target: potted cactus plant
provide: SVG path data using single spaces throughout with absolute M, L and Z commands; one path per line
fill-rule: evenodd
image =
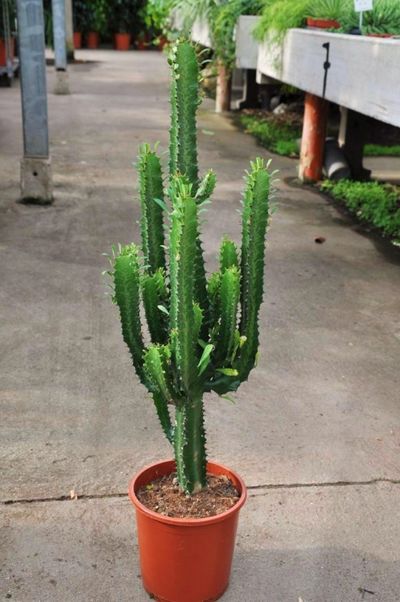
M 128 347 L 137 376 L 151 394 L 164 433 L 174 450 L 174 459 L 158 463 L 140 471 L 130 483 L 129 494 L 136 509 L 142 577 L 145 589 L 155 598 L 167 602 L 199 602 L 218 599 L 227 589 L 239 511 L 246 499 L 246 490 L 242 479 L 232 471 L 217 463 L 207 462 L 203 396 L 211 390 L 222 396 L 236 390 L 247 378 L 256 361 L 259 340 L 258 316 L 263 294 L 264 248 L 268 220 L 271 174 L 262 159 L 255 159 L 246 177 L 242 216 L 242 243 L 240 257 L 236 244 L 227 238 L 222 240 L 217 271 L 207 278 L 200 235 L 199 214 L 212 195 L 217 180 L 211 169 L 201 180 L 198 174 L 196 128 L 196 113 L 199 102 L 199 68 L 194 47 L 187 41 L 179 40 L 171 51 L 171 116 L 168 190 L 163 191 L 163 178 L 160 158 L 148 145 L 141 146 L 138 164 L 141 207 L 141 249 L 135 243 L 118 249 L 111 257 L 114 299 L 119 308 L 123 337 Z M 212 493 L 210 484 L 213 479 L 220 480 L 229 488 L 231 498 L 226 508 L 218 514 L 208 510 L 201 515 L 191 513 L 191 508 Z M 188 509 L 178 515 L 174 506 L 162 511 L 158 506 L 148 506 L 146 496 L 156 494 L 164 484 L 168 495 L 173 493 L 172 504 L 188 504 Z M 143 316 L 147 320 L 147 334 L 143 326 Z

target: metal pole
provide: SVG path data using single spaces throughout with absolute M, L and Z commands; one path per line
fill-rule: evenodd
M 66 32 L 65 9 L 65 0 L 52 0 L 53 31 L 54 48 L 55 58 L 55 64 L 56 70 L 60 70 L 65 71 L 67 67 L 66 42 Z
M 17 0 L 19 35 L 19 46 L 22 102 L 24 141 L 24 156 L 33 157 L 49 157 L 48 128 L 47 99 L 45 61 L 44 30 L 43 9 L 42 0 Z
M 70 94 L 69 88 L 67 68 L 66 34 L 65 4 L 65 0 L 52 0 L 53 32 L 56 76 L 56 82 L 54 90 L 54 94 Z
M 73 27 L 73 9 L 72 0 L 65 0 L 65 8 L 66 30 L 66 37 L 67 61 L 74 61 L 74 50 Z
M 22 198 L 47 203 L 52 202 L 52 189 L 51 166 L 49 155 L 48 122 L 45 57 L 43 5 L 42 0 L 17 0 L 21 89 L 24 147 L 24 157 L 21 163 L 21 186 Z

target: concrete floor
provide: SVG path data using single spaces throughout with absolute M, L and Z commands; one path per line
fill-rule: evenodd
M 138 240 L 139 210 L 133 164 L 140 141 L 160 141 L 162 151 L 168 147 L 168 72 L 164 57 L 156 52 L 124 53 L 81 51 L 77 56 L 88 61 L 70 68 L 71 97 L 48 95 L 56 202 L 49 208 L 16 204 L 22 143 L 18 86 L 0 90 L 0 215 L 2 368 L 0 380 L 2 468 L 1 507 L 1 596 L 18 602 L 71 601 L 146 601 L 140 582 L 133 511 L 124 495 L 129 478 L 144 464 L 172 455 L 159 429 L 151 402 L 134 376 L 122 339 L 116 310 L 110 302 L 101 272 L 108 266 L 103 255 L 114 243 Z M 399 397 L 400 323 L 399 312 L 400 258 L 397 250 L 369 236 L 317 193 L 291 185 L 296 163 L 288 158 L 272 158 L 281 175 L 269 237 L 259 366 L 236 396 L 236 405 L 212 396 L 206 403 L 209 456 L 237 469 L 249 484 L 249 500 L 242 514 L 231 586 L 223 601 L 276 602 L 398 602 L 400 598 L 400 418 Z M 208 265 L 213 267 L 220 237 L 226 232 L 239 240 L 239 207 L 243 172 L 252 156 L 270 156 L 248 136 L 235 130 L 226 118 L 214 115 L 207 100 L 198 115 L 201 168 L 214 167 L 220 180 L 204 229 Z M 327 238 L 322 246 L 313 242 L 318 235 Z M 53 85 L 53 71 L 49 68 L 49 91 Z M 79 499 L 68 500 L 72 489 Z

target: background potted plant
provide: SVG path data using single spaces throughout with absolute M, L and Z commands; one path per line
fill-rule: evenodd
M 264 6 L 264 0 L 231 0 L 227 2 L 221 2 L 217 0 L 176 0 L 173 7 L 173 11 L 176 19 L 181 25 L 185 33 L 189 34 L 197 20 L 201 24 L 207 24 L 213 50 L 213 58 L 216 74 L 216 112 L 230 111 L 231 99 L 231 84 L 232 74 L 235 63 L 235 40 L 234 31 L 239 15 L 258 15 Z
M 135 44 L 137 49 L 140 50 L 147 50 L 150 44 L 149 40 L 150 38 L 147 32 L 143 30 L 142 30 L 136 35 L 135 40 Z
M 342 19 L 345 15 L 343 14 L 351 8 L 351 6 L 347 0 L 311 0 L 308 7 L 307 26 L 309 27 L 321 29 L 338 29 L 341 27 Z
M 349 31 L 354 25 L 355 14 L 353 0 L 269 0 L 265 3 L 260 20 L 254 32 L 256 39 L 262 41 L 267 37 L 270 41 L 281 44 L 288 30 L 292 28 L 300 28 L 306 25 L 320 29 L 341 29 L 341 31 Z
M 14 0 L 4 0 L 0 8 L 0 66 L 6 66 L 7 62 L 7 58 L 12 61 L 13 61 L 15 53 L 15 38 L 13 34 L 15 30 L 16 8 Z
M 262 41 L 267 37 L 272 42 L 279 44 L 283 42 L 286 33 L 289 29 L 303 27 L 306 21 L 306 17 L 308 13 L 308 6 L 311 0 L 269 0 L 265 4 L 259 21 L 254 31 L 254 35 L 257 40 Z
M 112 5 L 112 15 L 114 34 L 114 45 L 117 50 L 129 50 L 131 42 L 131 35 L 133 24 L 136 5 L 130 0 L 113 0 Z
M 392 0 L 375 0 L 371 11 L 366 11 L 363 16 L 363 23 L 362 34 L 373 37 L 390 37 L 396 35 L 400 35 L 400 3 Z
M 111 259 L 115 301 L 119 307 L 123 337 L 129 349 L 136 373 L 152 396 L 163 431 L 173 447 L 175 460 L 160 462 L 139 472 L 130 484 L 129 493 L 136 510 L 143 583 L 147 591 L 157 599 L 173 602 L 200 602 L 217 599 L 225 590 L 228 584 L 238 513 L 246 498 L 245 485 L 232 470 L 206 460 L 203 395 L 214 390 L 220 397 L 236 390 L 248 376 L 256 361 L 259 340 L 258 315 L 263 293 L 264 255 L 266 229 L 269 215 L 270 172 L 261 159 L 256 159 L 246 177 L 242 216 L 242 243 L 240 257 L 235 243 L 227 238 L 222 241 L 219 257 L 219 269 L 207 278 L 200 235 L 199 213 L 209 201 L 217 180 L 211 169 L 200 181 L 198 173 L 196 130 L 196 113 L 199 102 L 199 69 L 194 48 L 190 43 L 180 40 L 171 52 L 171 110 L 169 183 L 164 195 L 162 170 L 159 156 L 147 144 L 141 147 L 138 164 L 141 207 L 141 249 L 134 244 L 115 250 Z M 232 494 L 228 507 L 219 514 L 210 511 L 200 518 L 187 509 L 177 514 L 176 501 L 193 508 L 205 496 L 212 495 L 211 483 L 222 481 Z M 154 481 L 160 478 L 175 496 L 167 515 L 150 508 L 147 496 L 158 492 L 158 486 Z M 144 307 L 148 333 L 142 330 L 141 301 Z
M 174 0 L 148 0 L 139 11 L 139 14 L 146 28 L 152 43 L 162 49 L 167 44 L 168 40 L 167 34 L 170 15 L 174 6 Z
M 89 49 L 97 49 L 99 46 L 100 36 L 104 31 L 107 21 L 107 0 L 95 0 L 88 5 L 87 20 L 87 24 L 88 30 L 86 36 L 86 44 Z
M 74 33 L 73 32 L 74 40 L 74 48 L 79 50 L 82 46 L 82 39 L 83 33 L 87 30 L 88 20 L 88 8 L 87 3 L 83 0 L 74 0 L 73 5 L 73 11 Z

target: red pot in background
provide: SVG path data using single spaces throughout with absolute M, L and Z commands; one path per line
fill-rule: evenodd
M 148 43 L 145 39 L 141 38 L 136 40 L 136 46 L 138 50 L 145 50 L 147 49 L 149 44 Z
M 158 41 L 158 45 L 157 45 L 159 50 L 162 51 L 167 44 L 168 44 L 168 40 L 166 36 L 159 36 Z
M 151 38 L 148 32 L 141 32 L 135 40 L 135 43 L 138 50 L 146 50 L 151 44 Z
M 86 40 L 86 44 L 87 48 L 92 49 L 98 49 L 99 45 L 99 34 L 100 33 L 91 31 L 87 33 Z
M 116 50 L 122 51 L 126 51 L 130 49 L 131 41 L 131 34 L 127 33 L 115 33 L 114 36 L 115 46 Z
M 321 29 L 339 29 L 341 25 L 338 21 L 331 19 L 325 19 L 319 18 L 307 17 L 307 26 L 309 27 Z
M 210 462 L 206 465 L 208 473 L 228 476 L 239 492 L 240 498 L 234 506 L 222 514 L 201 519 L 173 518 L 158 514 L 145 507 L 135 495 L 138 490 L 160 477 L 175 471 L 175 461 L 163 461 L 145 468 L 135 476 L 129 487 L 129 496 L 135 507 L 136 513 L 142 579 L 144 587 L 149 594 L 160 602 L 211 602 L 220 598 L 228 587 L 239 513 L 247 497 L 246 488 L 241 478 L 235 473 L 221 465 Z
M 9 45 L 10 54 L 9 58 L 12 60 L 14 59 L 15 51 L 15 38 L 11 37 L 10 38 L 4 39 L 5 38 L 0 38 L 0 66 L 6 66 L 6 58 L 7 60 L 6 51 L 6 46 Z
M 75 32 L 73 33 L 74 49 L 81 49 L 82 47 L 82 33 L 80 32 Z

